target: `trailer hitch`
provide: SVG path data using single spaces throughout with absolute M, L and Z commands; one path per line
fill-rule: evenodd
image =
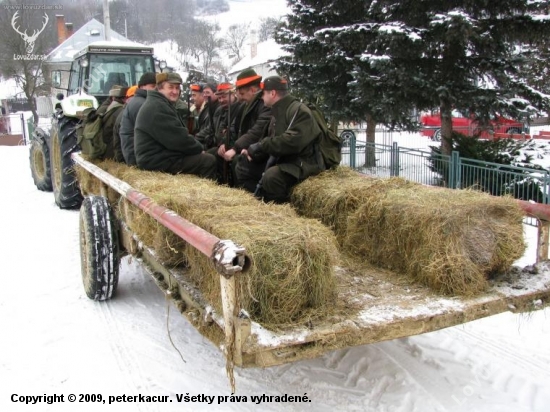
M 245 272 L 249 269 L 251 262 L 249 257 L 245 253 L 245 248 L 236 244 L 230 240 L 220 240 L 213 246 L 211 258 L 218 272 L 225 277 L 228 278 L 239 272 Z

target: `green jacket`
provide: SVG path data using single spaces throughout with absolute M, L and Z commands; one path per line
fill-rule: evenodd
M 291 95 L 287 95 L 273 105 L 271 109 L 272 115 L 268 136 L 260 141 L 261 151 L 277 158 L 277 164 L 281 170 L 301 180 L 321 172 L 322 170 L 319 166 L 318 158 L 320 154 L 318 144 L 320 137 L 321 131 L 307 106 Z
M 172 164 L 183 157 L 200 154 L 203 150 L 202 146 L 187 130 L 177 113 L 174 105 L 166 97 L 156 90 L 150 90 L 144 103 L 138 113 L 135 126 L 135 151 L 138 168 L 168 172 Z
M 122 111 L 124 105 L 118 101 L 114 100 L 115 101 L 111 102 L 107 108 L 103 118 L 102 129 L 104 143 L 107 145 L 107 149 L 103 157 L 105 159 L 115 159 L 115 150 L 114 133 L 115 125 L 117 118 Z
M 259 92 L 253 101 L 249 104 L 242 104 L 239 109 L 233 121 L 234 129 L 237 135 L 237 139 L 233 146 L 237 153 L 240 153 L 242 149 L 248 148 L 251 144 L 259 142 L 266 134 L 270 119 L 271 111 L 264 103 L 262 99 L 262 92 Z

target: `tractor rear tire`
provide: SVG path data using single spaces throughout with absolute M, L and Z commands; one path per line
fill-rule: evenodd
M 86 295 L 92 300 L 101 301 L 110 299 L 114 294 L 118 284 L 120 259 L 118 233 L 118 226 L 114 212 L 105 197 L 97 196 L 87 196 L 81 204 L 79 221 L 81 264 L 81 274 Z
M 79 186 L 73 166 L 72 154 L 80 149 L 77 142 L 76 129 L 78 119 L 64 116 L 62 113 L 57 115 L 52 124 L 50 143 L 50 154 L 51 174 L 52 185 L 56 204 L 62 209 L 75 209 L 80 207 L 83 198 Z
M 47 145 L 43 140 L 32 138 L 29 157 L 31 173 L 34 183 L 38 190 L 50 192 L 52 191 L 52 186 L 50 164 L 50 153 Z

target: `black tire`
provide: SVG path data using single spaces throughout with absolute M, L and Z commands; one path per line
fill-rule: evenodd
M 118 227 L 115 216 L 106 198 L 99 196 L 88 196 L 84 200 L 80 209 L 80 222 L 79 227 L 80 237 L 81 271 L 84 288 L 89 299 L 102 301 L 110 299 L 115 293 L 118 284 L 120 257 L 119 252 Z
M 56 115 L 52 123 L 50 142 L 50 158 L 52 186 L 56 204 L 63 209 L 75 209 L 80 207 L 83 198 L 79 186 L 73 167 L 73 162 L 71 158 L 71 154 L 79 150 L 76 133 L 76 127 L 78 119 L 67 117 L 62 114 Z
M 351 142 L 352 140 L 356 140 L 355 133 L 351 130 L 345 129 L 347 130 L 343 130 L 340 136 L 342 143 L 342 147 L 349 147 L 351 146 Z
M 437 141 L 437 142 L 441 141 L 441 129 L 436 129 L 432 137 L 432 141 Z
M 511 135 L 516 134 L 522 134 L 522 130 L 516 127 L 512 127 L 507 130 L 507 134 Z
M 50 164 L 50 156 L 49 149 L 45 141 L 43 134 L 44 132 L 40 129 L 37 130 L 33 136 L 31 143 L 29 158 L 32 178 L 38 190 L 52 192 L 52 186 Z

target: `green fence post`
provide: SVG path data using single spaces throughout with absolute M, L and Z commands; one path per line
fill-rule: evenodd
M 399 148 L 397 142 L 393 142 L 392 145 L 390 153 L 390 176 L 399 176 Z
M 454 189 L 460 188 L 461 173 L 460 160 L 459 152 L 453 150 L 450 158 L 449 173 L 449 178 L 448 187 Z
M 355 169 L 356 165 L 356 138 L 355 133 L 352 132 L 350 138 L 349 137 L 350 151 L 350 167 Z

